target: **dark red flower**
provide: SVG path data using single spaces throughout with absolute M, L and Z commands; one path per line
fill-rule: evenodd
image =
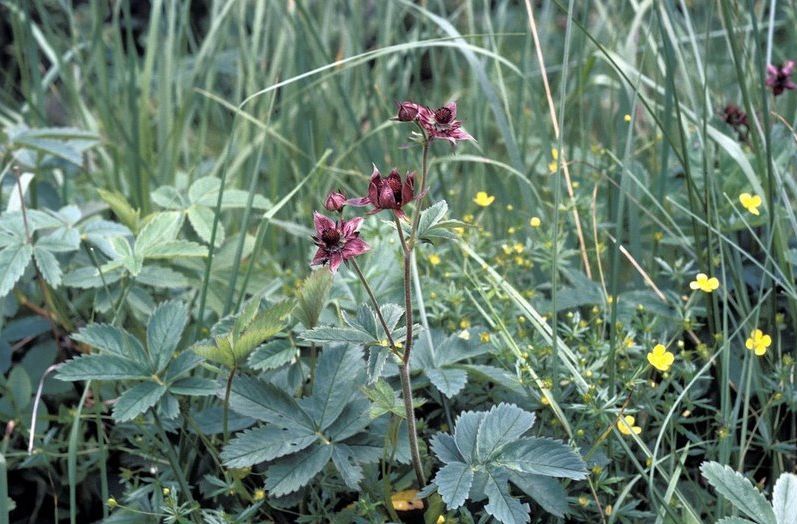
M 416 120 L 418 116 L 420 107 L 419 105 L 413 102 L 409 101 L 403 101 L 398 104 L 397 115 L 394 119 L 403 122 L 410 122 Z
M 373 214 L 386 209 L 393 211 L 398 217 L 402 218 L 406 216 L 402 209 L 403 206 L 417 198 L 414 191 L 415 173 L 411 172 L 407 174 L 403 181 L 397 169 L 392 169 L 387 177 L 383 177 L 374 164 L 367 196 L 351 199 L 347 203 L 353 206 L 361 206 L 372 205 L 373 209 L 367 212 Z
M 324 203 L 324 207 L 329 211 L 334 211 L 338 212 L 342 211 L 345 206 L 346 202 L 346 197 L 342 192 L 338 191 L 332 191 L 327 197 Z
M 729 104 L 723 109 L 722 116 L 724 121 L 736 131 L 739 141 L 746 142 L 749 129 L 749 125 L 746 112 L 739 107 L 733 104 Z
M 454 146 L 458 141 L 467 140 L 474 140 L 474 138 L 461 127 L 461 122 L 456 119 L 456 102 L 451 102 L 435 110 L 424 107 L 419 107 L 418 118 L 419 122 L 429 138 L 436 139 L 449 140 Z
M 795 63 L 792 59 L 784 63 L 780 68 L 770 64 L 767 68 L 767 72 L 766 85 L 771 88 L 774 96 L 778 96 L 785 90 L 792 90 L 797 89 L 797 85 L 790 79 L 795 67 Z
M 335 221 L 317 212 L 313 213 L 315 234 L 312 238 L 318 249 L 311 262 L 312 266 L 328 264 L 331 271 L 335 273 L 342 262 L 346 261 L 367 252 L 371 247 L 360 238 L 359 229 L 363 221 L 363 217 L 356 217 L 349 220 L 341 220 Z

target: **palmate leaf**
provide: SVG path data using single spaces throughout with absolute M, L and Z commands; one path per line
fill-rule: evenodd
M 520 474 L 513 472 L 509 472 L 509 478 L 510 482 L 517 486 L 523 492 L 530 497 L 546 511 L 558 517 L 563 518 L 568 511 L 567 493 L 560 483 L 552 478 L 538 475 Z
M 280 460 L 267 469 L 265 487 L 271 496 L 277 497 L 291 493 L 299 489 L 305 485 L 323 469 L 332 457 L 334 446 L 330 445 L 314 445 L 309 448 Z
M 316 327 L 322 310 L 326 306 L 333 281 L 332 272 L 325 270 L 316 270 L 311 273 L 309 277 L 305 280 L 298 294 L 298 301 L 296 309 L 294 313 L 297 319 L 308 329 Z
M 284 339 L 277 339 L 261 345 L 253 352 L 249 356 L 247 361 L 249 366 L 258 370 L 270 370 L 279 368 L 288 363 L 293 361 L 298 355 L 298 349 L 294 347 L 290 340 Z
M 317 362 L 312 397 L 303 399 L 302 404 L 311 415 L 316 425 L 322 430 L 326 429 L 336 420 L 356 391 L 356 387 L 351 387 L 357 376 L 362 373 L 363 362 L 361 349 L 356 346 L 333 346 L 325 349 L 319 357 Z
M 225 446 L 220 456 L 227 467 L 245 467 L 274 459 L 303 450 L 318 440 L 318 435 L 306 428 L 283 428 L 273 425 L 268 425 L 252 429 L 239 434 Z
M 464 388 L 467 383 L 467 374 L 465 370 L 456 368 L 434 368 L 424 370 L 424 373 L 435 387 L 448 398 L 452 398 Z
M 149 360 L 146 351 L 139 340 L 123 329 L 107 324 L 93 323 L 82 328 L 70 337 L 74 340 L 86 344 L 104 353 L 112 354 L 124 358 L 132 360 L 143 366 L 149 366 Z
M 164 394 L 168 388 L 164 385 L 149 381 L 135 385 L 122 393 L 114 405 L 112 416 L 118 422 L 123 422 L 131 420 L 156 404 Z
M 245 328 L 242 334 L 233 343 L 233 352 L 237 363 L 242 363 L 251 352 L 258 346 L 281 331 L 287 326 L 288 318 L 296 304 L 291 300 L 287 300 L 278 303 L 261 312 L 260 311 Z
M 446 464 L 454 462 L 461 462 L 465 460 L 460 453 L 452 436 L 444 433 L 438 433 L 432 437 L 431 442 L 432 449 L 439 460 Z
M 461 413 L 456 422 L 454 438 L 457 447 L 459 451 L 465 459 L 467 463 L 473 464 L 478 462 L 477 458 L 475 454 L 477 437 L 479 427 L 487 412 L 473 412 L 469 411 Z
M 760 524 L 778 524 L 775 514 L 772 507 L 761 493 L 753 485 L 749 480 L 728 466 L 715 462 L 704 462 L 700 468 L 703 476 L 717 491 L 721 495 L 726 498 L 739 510 L 752 519 Z

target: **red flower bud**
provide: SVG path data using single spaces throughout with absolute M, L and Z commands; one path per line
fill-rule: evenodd
M 329 211 L 334 211 L 341 212 L 345 206 L 347 200 L 344 194 L 339 191 L 334 191 L 329 194 L 326 199 L 324 203 L 324 207 Z
M 409 122 L 413 121 L 417 118 L 419 111 L 419 107 L 416 103 L 409 101 L 405 101 L 398 104 L 398 108 L 396 120 L 403 122 Z

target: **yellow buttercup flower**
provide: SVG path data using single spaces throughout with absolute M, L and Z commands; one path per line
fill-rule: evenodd
M 745 345 L 747 349 L 754 351 L 755 355 L 762 356 L 767 352 L 767 348 L 771 345 L 772 341 L 771 336 L 764 334 L 762 330 L 758 329 L 755 329 L 746 341 Z
M 488 343 L 490 340 L 490 333 L 485 331 L 480 334 L 480 341 L 483 343 Z
M 418 490 L 411 489 L 398 492 L 391 495 L 391 502 L 395 510 L 400 511 L 406 511 L 418 509 L 423 509 L 423 501 L 418 496 Z
M 462 319 L 459 325 L 461 329 L 466 329 L 470 328 L 471 324 L 469 320 L 467 319 Z
M 668 351 L 665 346 L 661 344 L 658 344 L 653 347 L 652 351 L 647 354 L 647 359 L 650 364 L 658 370 L 664 372 L 669 370 L 674 361 L 674 354 Z
M 628 123 L 631 122 L 631 115 L 629 114 L 625 114 L 624 117 L 624 121 Z
M 720 284 L 718 279 L 715 277 L 709 277 L 704 273 L 699 273 L 696 275 L 696 279 L 689 284 L 692 290 L 700 290 L 704 292 L 709 293 L 719 288 Z
M 530 219 L 529 223 L 532 228 L 536 228 L 540 226 L 541 224 L 541 219 L 535 216 Z
M 635 425 L 635 416 L 627 415 L 617 421 L 617 427 L 620 432 L 625 435 L 638 434 L 642 433 L 641 427 Z
M 428 258 L 429 262 L 434 266 L 435 266 L 441 263 L 441 259 L 439 255 L 435 254 L 431 254 Z
M 486 207 L 490 205 L 494 202 L 495 198 L 494 196 L 490 195 L 483 191 L 478 192 L 473 200 L 473 202 L 482 207 Z
M 739 199 L 742 206 L 749 212 L 754 215 L 758 216 L 760 213 L 758 207 L 760 207 L 762 203 L 762 198 L 758 195 L 752 195 L 746 192 L 740 194 Z
M 265 493 L 264 489 L 256 489 L 253 493 L 252 497 L 254 501 L 260 501 L 265 499 Z

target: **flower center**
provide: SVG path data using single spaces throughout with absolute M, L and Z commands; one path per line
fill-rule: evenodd
M 453 114 L 451 110 L 447 107 L 443 107 L 435 110 L 435 121 L 439 124 L 449 124 L 453 119 Z
M 339 243 L 340 239 L 340 232 L 335 229 L 324 229 L 321 235 L 321 239 L 322 241 L 328 249 L 336 247 Z

